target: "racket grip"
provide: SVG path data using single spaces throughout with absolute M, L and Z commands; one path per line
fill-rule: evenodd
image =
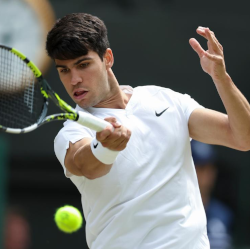
M 78 111 L 78 115 L 79 117 L 77 121 L 75 121 L 82 125 L 87 127 L 98 132 L 102 131 L 104 129 L 108 126 L 112 127 L 112 130 L 114 130 L 113 126 L 108 122 L 102 119 L 96 117 L 90 114 L 84 112 Z

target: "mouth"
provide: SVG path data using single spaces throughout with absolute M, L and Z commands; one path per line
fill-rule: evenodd
M 84 98 L 88 92 L 89 91 L 87 91 L 81 89 L 77 89 L 79 90 L 75 90 L 73 94 L 74 98 L 78 100 Z

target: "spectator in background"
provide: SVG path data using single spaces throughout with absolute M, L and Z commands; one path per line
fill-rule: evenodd
M 30 225 L 29 224 L 22 209 L 18 207 L 10 207 L 7 211 L 5 222 L 4 247 L 4 249 L 29 249 L 31 245 Z
M 201 195 L 207 218 L 207 230 L 210 243 L 212 249 L 227 249 L 232 248 L 231 229 L 233 218 L 233 214 L 229 207 L 228 207 L 219 200 L 215 198 L 212 194 L 216 181 L 217 177 L 216 154 L 213 146 L 206 144 L 194 140 L 191 142 L 192 154 L 197 174 Z

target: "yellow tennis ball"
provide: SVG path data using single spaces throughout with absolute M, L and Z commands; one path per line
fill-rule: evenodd
M 80 228 L 81 228 L 83 220 L 82 216 L 80 212 L 77 208 L 74 207 L 69 205 L 66 205 L 62 207 L 57 209 L 56 213 L 54 218 L 58 228 L 62 231 L 66 233 L 72 233 L 76 231 Z

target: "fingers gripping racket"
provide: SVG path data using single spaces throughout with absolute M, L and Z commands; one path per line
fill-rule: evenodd
M 80 124 L 98 132 L 111 124 L 90 114 L 77 111 L 61 99 L 52 89 L 43 77 L 39 69 L 24 55 L 16 49 L 0 45 L 0 130 L 5 132 L 17 134 L 30 132 L 46 123 L 57 120 L 72 120 L 77 122 Z M 52 115 L 46 116 L 48 108 L 48 99 L 50 99 L 65 113 L 60 113 Z

